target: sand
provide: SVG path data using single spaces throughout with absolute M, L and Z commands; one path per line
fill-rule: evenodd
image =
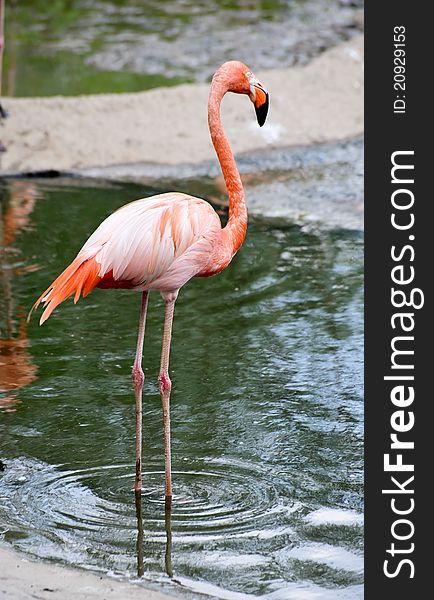
M 214 158 L 214 152 L 210 143 L 206 115 L 208 84 L 192 84 L 151 90 L 139 93 L 94 95 L 74 97 L 20 98 L 3 98 L 2 103 L 9 113 L 0 130 L 0 137 L 8 151 L 2 156 L 0 173 L 39 171 L 54 169 L 64 171 L 133 163 L 164 163 L 168 164 L 195 163 Z M 271 103 L 269 118 L 263 128 L 258 127 L 248 99 L 229 94 L 224 100 L 222 110 L 224 125 L 235 153 L 274 148 L 305 145 L 353 137 L 363 132 L 363 36 L 360 35 L 323 53 L 306 66 L 256 73 L 270 93 Z
M 33 561 L 0 546 L 0 598 L 6 600 L 101 600 L 169 600 L 174 597 L 159 592 L 150 590 L 91 572 L 67 568 L 52 564 Z

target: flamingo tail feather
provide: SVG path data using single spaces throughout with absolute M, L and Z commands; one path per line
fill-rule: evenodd
M 72 262 L 42 294 L 35 303 L 29 313 L 27 320 L 29 320 L 34 310 L 36 310 L 41 302 L 44 304 L 44 310 L 40 319 L 40 326 L 46 321 L 57 306 L 73 294 L 74 294 L 74 304 L 78 301 L 80 295 L 87 296 L 98 283 L 101 279 L 98 274 L 101 267 L 94 258 L 86 259 L 79 256 Z

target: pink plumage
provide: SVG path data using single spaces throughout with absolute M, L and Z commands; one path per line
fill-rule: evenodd
M 46 305 L 40 321 L 42 325 L 57 305 L 74 292 L 78 301 L 80 293 L 86 295 L 95 287 L 122 287 L 139 291 L 156 290 L 163 293 L 178 290 L 192 277 L 208 275 L 223 269 L 232 257 L 230 246 L 222 253 L 222 230 L 220 220 L 210 204 L 201 199 L 178 193 L 166 193 L 132 202 L 122 207 L 105 219 L 90 237 L 79 252 L 73 264 L 75 268 L 72 273 L 66 269 L 42 295 L 34 307 L 41 301 Z M 219 248 L 218 256 L 213 252 L 214 248 Z

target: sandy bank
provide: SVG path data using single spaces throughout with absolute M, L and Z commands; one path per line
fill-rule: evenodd
M 48 563 L 34 562 L 4 548 L 0 548 L 0 598 L 7 600 L 47 600 L 140 600 L 169 600 L 174 597 L 90 572 L 66 568 Z
M 5 98 L 1 101 L 10 114 L 0 131 L 0 137 L 8 149 L 1 159 L 1 173 L 54 169 L 65 170 L 143 162 L 178 164 L 200 162 L 214 157 L 207 128 L 206 111 L 209 84 L 192 84 L 131 94 L 117 94 L 71 97 L 31 98 Z M 262 129 L 257 126 L 252 107 L 247 105 L 247 99 L 229 95 L 223 103 L 223 120 L 235 153 L 337 140 L 358 135 L 363 131 L 363 35 L 327 51 L 305 66 L 256 73 L 270 91 L 271 105 L 269 119 Z

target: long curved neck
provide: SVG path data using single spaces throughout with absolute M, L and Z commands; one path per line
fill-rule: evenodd
M 231 248 L 232 254 L 236 252 L 243 242 L 247 227 L 247 210 L 242 182 L 228 141 L 222 127 L 220 115 L 220 106 L 222 98 L 228 90 L 227 85 L 222 77 L 215 75 L 212 81 L 208 104 L 208 121 L 211 137 L 222 171 L 229 197 L 229 218 L 223 233 Z

